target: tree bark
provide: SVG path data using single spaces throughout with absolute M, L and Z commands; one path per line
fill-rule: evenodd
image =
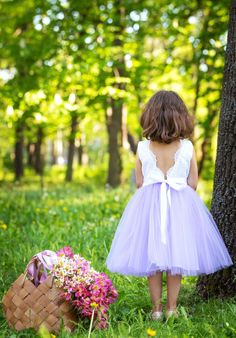
M 109 156 L 108 175 L 107 182 L 110 186 L 114 187 L 118 186 L 121 182 L 122 164 L 121 152 L 122 144 L 122 122 L 123 102 L 123 98 L 118 98 L 110 97 L 110 105 L 111 111 L 108 117 L 106 113 L 106 116 L 108 135 L 108 148 Z M 116 26 L 116 30 L 114 33 L 114 39 L 113 46 L 117 48 L 113 58 L 114 62 L 113 71 L 115 78 L 117 78 L 117 82 L 114 84 L 114 88 L 118 91 L 125 89 L 125 84 L 121 81 L 119 81 L 121 77 L 125 77 L 125 63 L 123 49 L 123 43 L 121 37 L 123 35 L 124 31 L 125 10 L 123 5 L 122 0 L 114 0 L 114 8 L 116 12 L 114 16 L 114 25 Z
M 27 165 L 30 167 L 34 167 L 34 162 L 35 148 L 35 144 L 30 142 L 27 145 L 27 149 L 26 147 L 27 153 Z
M 107 117 L 108 142 L 109 163 L 108 172 L 108 177 L 107 182 L 110 186 L 115 187 L 119 185 L 121 181 L 122 163 L 121 158 L 121 154 L 120 150 L 122 145 L 122 100 L 117 100 L 111 99 L 111 109 L 112 115 Z
M 204 168 L 208 164 L 212 165 L 212 158 L 211 149 L 212 137 L 215 131 L 214 123 L 217 116 L 217 110 L 212 110 L 209 106 L 208 108 L 208 115 L 206 121 L 203 123 L 205 124 L 204 131 L 204 136 L 203 141 L 201 145 L 201 156 L 198 163 L 198 171 L 199 177 L 200 177 Z
M 134 138 L 132 134 L 128 132 L 128 136 L 127 134 L 129 145 L 130 145 L 130 149 L 134 155 L 136 154 L 137 150 L 137 143 Z
M 43 135 L 43 128 L 40 126 L 39 125 L 37 132 L 37 140 L 35 144 L 35 170 L 37 174 L 41 175 L 43 174 L 43 170 L 44 164 L 42 151 Z
M 14 160 L 15 176 L 15 180 L 20 180 L 24 173 L 23 162 L 23 156 L 24 136 L 24 126 L 23 122 L 19 121 L 16 123 L 15 132 L 15 153 Z
M 83 147 L 81 139 L 81 137 L 79 141 L 80 141 L 77 151 L 78 159 L 78 165 L 80 165 L 81 167 L 82 163 L 83 151 Z
M 218 136 L 218 141 L 214 181 L 213 195 L 211 212 L 217 224 L 228 249 L 231 257 L 235 263 L 236 257 L 236 203 L 235 198 L 236 176 L 236 84 L 236 0 L 233 0 L 231 4 L 229 26 L 226 52 L 223 84 L 222 93 L 222 104 L 220 116 Z M 235 296 L 236 292 L 236 267 L 235 264 L 233 266 L 219 271 L 213 274 L 200 277 L 197 283 L 197 291 L 205 298 L 213 296 L 223 297 L 230 296 Z
M 55 165 L 56 163 L 57 157 L 55 147 L 55 140 L 52 140 L 51 143 L 50 159 L 50 163 L 51 165 Z
M 68 182 L 70 182 L 72 181 L 73 173 L 73 162 L 75 150 L 75 140 L 77 129 L 78 120 L 78 116 L 76 114 L 72 114 L 71 119 L 71 132 L 69 138 L 68 154 L 67 161 L 67 168 L 65 180 Z

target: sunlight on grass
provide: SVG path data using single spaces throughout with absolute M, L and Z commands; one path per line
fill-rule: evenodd
M 183 278 L 179 301 L 180 317 L 173 321 L 154 322 L 150 320 L 151 305 L 147 287 L 147 278 L 130 277 L 110 273 L 105 266 L 105 261 L 117 224 L 124 209 L 135 188 L 127 185 L 113 190 L 104 189 L 102 185 L 96 187 L 91 185 L 81 184 L 48 184 L 43 191 L 37 190 L 38 184 L 32 181 L 26 185 L 5 185 L 0 192 L 0 208 L 1 212 L 0 227 L 2 256 L 0 264 L 1 272 L 1 298 L 15 279 L 24 269 L 26 264 L 34 254 L 45 249 L 56 250 L 65 245 L 70 245 L 77 252 L 92 262 L 93 267 L 97 270 L 106 272 L 119 292 L 119 299 L 110 307 L 109 322 L 108 330 L 92 332 L 92 337 L 141 337 L 148 337 L 148 332 L 156 331 L 156 337 L 233 337 L 236 329 L 235 322 L 236 304 L 231 300 L 218 300 L 202 301 L 195 292 L 196 277 L 187 277 Z M 9 329 L 1 311 L 0 331 L 3 337 L 23 337 L 23 333 L 15 334 L 13 330 Z M 87 337 L 88 328 L 79 323 L 77 330 L 74 334 L 69 334 L 63 331 L 58 337 Z M 198 186 L 207 201 L 210 197 L 210 190 L 202 184 Z M 24 331 L 24 337 L 35 337 L 33 330 Z M 166 280 L 164 274 L 163 304 L 166 300 Z

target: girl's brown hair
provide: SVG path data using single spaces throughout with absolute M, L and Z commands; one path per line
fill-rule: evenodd
M 140 120 L 141 125 L 143 129 L 143 136 L 153 141 L 157 141 L 161 143 L 170 143 L 175 140 L 181 138 L 191 137 L 194 127 L 194 120 L 193 116 L 190 116 L 187 108 L 183 101 L 178 94 L 172 91 L 161 90 L 154 94 L 144 107 Z

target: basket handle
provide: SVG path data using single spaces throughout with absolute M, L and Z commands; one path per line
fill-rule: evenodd
M 52 281 L 50 289 L 51 288 L 52 288 L 54 284 L 54 280 L 55 278 L 52 274 Z
M 28 263 L 25 269 L 23 275 L 24 273 L 23 283 L 22 281 L 22 286 L 23 288 L 27 275 L 29 266 L 32 264 L 36 265 L 34 267 L 34 278 L 33 276 L 34 281 L 37 280 L 38 280 L 38 273 L 40 269 L 40 263 L 39 261 L 39 266 L 37 266 L 37 261 L 38 261 L 36 256 L 33 256 L 29 262 Z M 52 282 L 50 288 L 52 288 L 54 284 L 54 276 L 52 276 Z M 47 275 L 47 272 L 45 266 L 43 265 L 44 270 L 46 275 Z
M 34 257 L 32 257 L 30 261 L 28 263 L 25 269 L 23 274 L 24 276 L 22 284 L 22 288 L 23 287 L 27 276 L 29 265 L 33 263 L 35 264 L 35 269 L 36 267 L 36 258 Z

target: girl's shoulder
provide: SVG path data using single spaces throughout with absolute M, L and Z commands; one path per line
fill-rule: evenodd
M 186 155 L 191 157 L 192 156 L 194 147 L 192 142 L 190 139 L 184 138 L 180 140 L 182 144 L 181 146 L 181 150 L 182 154 L 186 154 Z M 147 139 L 143 139 L 145 140 L 140 140 L 137 145 L 137 152 L 139 156 L 140 157 L 144 156 L 148 151 L 149 153 L 149 142 L 151 142 Z
M 182 141 L 185 142 L 183 143 L 187 145 L 185 146 L 192 147 L 193 147 L 193 144 L 191 140 L 186 138 L 183 138 Z
M 148 145 L 149 141 L 148 139 L 144 139 L 144 140 L 139 141 L 137 145 L 137 153 L 139 157 L 140 158 L 145 155 L 145 154 L 148 150 Z
M 182 143 L 187 147 L 192 148 L 193 146 L 193 144 L 191 140 L 186 138 L 182 138 L 184 139 L 181 139 Z M 138 148 L 146 147 L 149 144 L 150 140 L 146 139 L 139 141 L 138 144 Z
M 138 141 L 137 148 L 139 149 L 147 147 L 149 142 L 151 141 L 147 139 L 142 140 Z
M 145 140 L 140 140 L 138 143 L 138 147 L 142 147 L 148 144 L 149 140 L 147 139 L 143 139 Z
M 184 138 L 183 140 L 182 138 L 183 146 L 183 153 L 191 157 L 189 158 L 191 158 L 193 153 L 194 147 L 192 141 L 190 139 Z

